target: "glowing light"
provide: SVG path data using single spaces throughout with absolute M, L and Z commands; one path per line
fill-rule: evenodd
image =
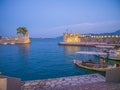
M 118 38 L 118 35 L 116 35 L 116 38 Z
M 110 38 L 112 36 L 109 35 L 108 37 Z
M 112 38 L 114 38 L 114 35 L 112 35 Z

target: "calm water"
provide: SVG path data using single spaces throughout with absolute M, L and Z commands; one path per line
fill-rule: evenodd
M 31 44 L 17 45 L 0 45 L 0 70 L 3 74 L 4 75 L 12 76 L 20 78 L 23 80 L 28 80 L 43 79 L 52 78 L 69 76 L 80 75 L 95 73 L 100 73 L 98 72 L 91 71 L 84 69 L 80 68 L 74 65 L 72 61 L 75 58 L 84 60 L 88 60 L 90 58 L 96 61 L 97 61 L 98 58 L 91 55 L 77 55 L 74 53 L 81 50 L 90 51 L 95 49 L 93 48 L 88 47 L 70 46 L 59 46 L 57 43 L 62 40 L 58 39 L 52 39 L 38 40 L 32 39 L 31 42 Z M 103 74 L 104 76 L 104 72 L 99 74 Z

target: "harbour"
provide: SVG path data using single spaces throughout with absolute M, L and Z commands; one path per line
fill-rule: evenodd
M 92 3 L 91 0 L 38 0 L 0 0 L 0 9 L 1 13 L 0 20 L 0 90 L 120 90 L 120 0 L 96 0 Z
M 96 62 L 99 62 L 99 58 L 94 56 L 93 54 L 89 55 L 85 54 L 78 54 L 75 52 L 85 51 L 89 52 L 93 52 L 95 51 L 95 47 L 77 46 L 61 46 L 57 45 L 58 42 L 62 40 L 63 39 L 51 39 L 37 40 L 31 39 L 31 44 L 15 45 L 0 45 L 0 50 L 2 50 L 2 54 L 0 56 L 1 60 L 0 65 L 1 66 L 0 71 L 1 71 L 3 75 L 14 76 L 22 79 L 23 80 L 31 80 L 40 79 L 55 78 L 76 75 L 82 75 L 96 73 L 96 72 L 83 69 L 77 67 L 73 64 L 73 60 L 76 59 L 83 60 L 87 61 L 87 60 L 91 59 Z M 118 61 L 109 60 L 109 63 L 113 64 L 118 63 L 120 62 Z M 104 73 L 100 73 L 100 74 L 105 75 Z M 43 56 L 47 56 L 47 58 L 46 58 Z M 6 62 L 8 62 L 10 63 L 6 64 Z M 61 73 L 65 73 L 64 75 Z M 3 59 L 1 58 L 6 57 Z M 55 47 L 54 48 L 54 49 L 51 48 Z M 11 53 L 8 52 L 11 51 Z M 16 66 L 17 64 L 18 68 Z M 8 69 L 8 68 L 10 68 L 12 69 Z M 42 46 L 40 47 L 37 46 Z M 49 47 L 46 46 L 51 46 Z M 30 75 L 28 76 L 25 75 Z M 7 65 L 7 67 L 5 66 Z M 97 73 L 99 73 L 98 71 Z M 12 50 L 13 49 L 15 50 Z M 43 63 L 40 63 L 41 62 Z M 71 72 L 68 72 L 69 71 Z M 13 72 L 15 73 L 12 73 Z M 23 74 L 20 74 L 21 73 Z M 53 74 L 54 73 L 56 74 Z
M 118 89 L 120 88 L 118 83 L 115 82 L 119 82 L 118 72 L 114 70 L 111 72 L 110 70 L 110 73 L 115 72 L 114 74 L 109 75 L 109 74 L 107 70 L 114 69 L 120 70 L 116 67 L 110 68 L 105 67 L 93 68 L 84 66 L 80 66 L 80 64 L 74 63 L 73 64 L 74 59 L 83 60 L 86 62 L 91 59 L 92 59 L 93 62 L 99 62 L 100 57 L 99 56 L 107 55 L 107 53 L 103 52 L 95 52 L 96 49 L 101 48 L 113 48 L 113 46 L 106 46 L 106 44 L 99 45 L 99 47 L 95 42 L 94 46 L 92 45 L 67 45 L 63 46 L 56 44 L 61 41 L 63 40 L 59 38 L 56 39 L 31 39 L 31 44 L 24 44 L 4 45 L 0 45 L 0 50 L 2 50 L 2 55 L 0 55 L 0 58 L 7 56 L 0 63 L 1 66 L 0 71 L 2 72 L 1 79 L 5 77 L 2 75 L 5 75 L 10 76 L 5 79 L 11 80 L 8 82 L 15 81 L 10 84 L 13 85 L 18 86 L 17 90 L 27 90 L 31 89 L 44 90 L 60 90 L 58 89 L 64 90 L 77 89 L 81 90 L 86 87 L 88 88 L 86 89 L 92 89 L 92 90 L 96 88 L 99 90 L 101 90 L 101 88 L 106 89 L 113 90 Z M 107 63 L 109 65 L 120 64 L 120 62 L 118 61 L 109 60 Z M 11 54 L 10 52 L 6 53 L 8 49 L 11 50 Z M 7 64 L 7 69 L 6 67 L 5 69 L 6 63 L 6 62 L 10 62 L 8 63 Z M 17 55 L 13 53 L 18 53 L 17 57 L 14 57 Z M 98 57 L 94 56 L 98 54 Z M 101 85 L 105 85 L 102 88 Z M 12 49 L 13 49 L 15 50 L 13 52 Z M 119 51 L 118 49 L 118 53 L 119 55 Z M 43 57 L 46 56 L 47 58 Z M 12 61 L 9 60 L 12 59 Z M 10 68 L 12 69 L 8 69 L 8 68 Z M 50 47 L 47 46 L 49 45 Z M 114 78 L 116 77 L 117 79 Z

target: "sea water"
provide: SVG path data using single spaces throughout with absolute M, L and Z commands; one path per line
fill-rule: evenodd
M 94 51 L 95 48 L 94 47 L 68 46 L 61 46 L 57 44 L 61 41 L 63 40 L 58 38 L 54 39 L 31 39 L 31 43 L 30 44 L 26 44 L 8 45 L 0 45 L 0 73 L 1 71 L 3 75 L 5 75 L 20 78 L 23 80 L 35 80 L 42 79 L 55 78 L 71 76 L 80 75 L 90 74 L 94 73 L 98 73 L 104 75 L 104 73 L 97 72 L 84 69 L 80 68 L 73 64 L 73 60 L 75 59 L 86 60 L 91 59 L 97 62 L 99 58 L 92 55 L 82 55 L 76 54 L 76 52 L 81 51 Z

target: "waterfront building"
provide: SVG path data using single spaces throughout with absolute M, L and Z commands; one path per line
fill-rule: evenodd
M 78 33 L 64 33 L 64 42 L 81 42 L 80 34 Z
M 101 43 L 114 44 L 120 44 L 120 35 L 99 35 L 101 34 L 93 35 L 86 34 L 74 33 L 65 33 L 63 34 L 64 42 L 96 42 Z

